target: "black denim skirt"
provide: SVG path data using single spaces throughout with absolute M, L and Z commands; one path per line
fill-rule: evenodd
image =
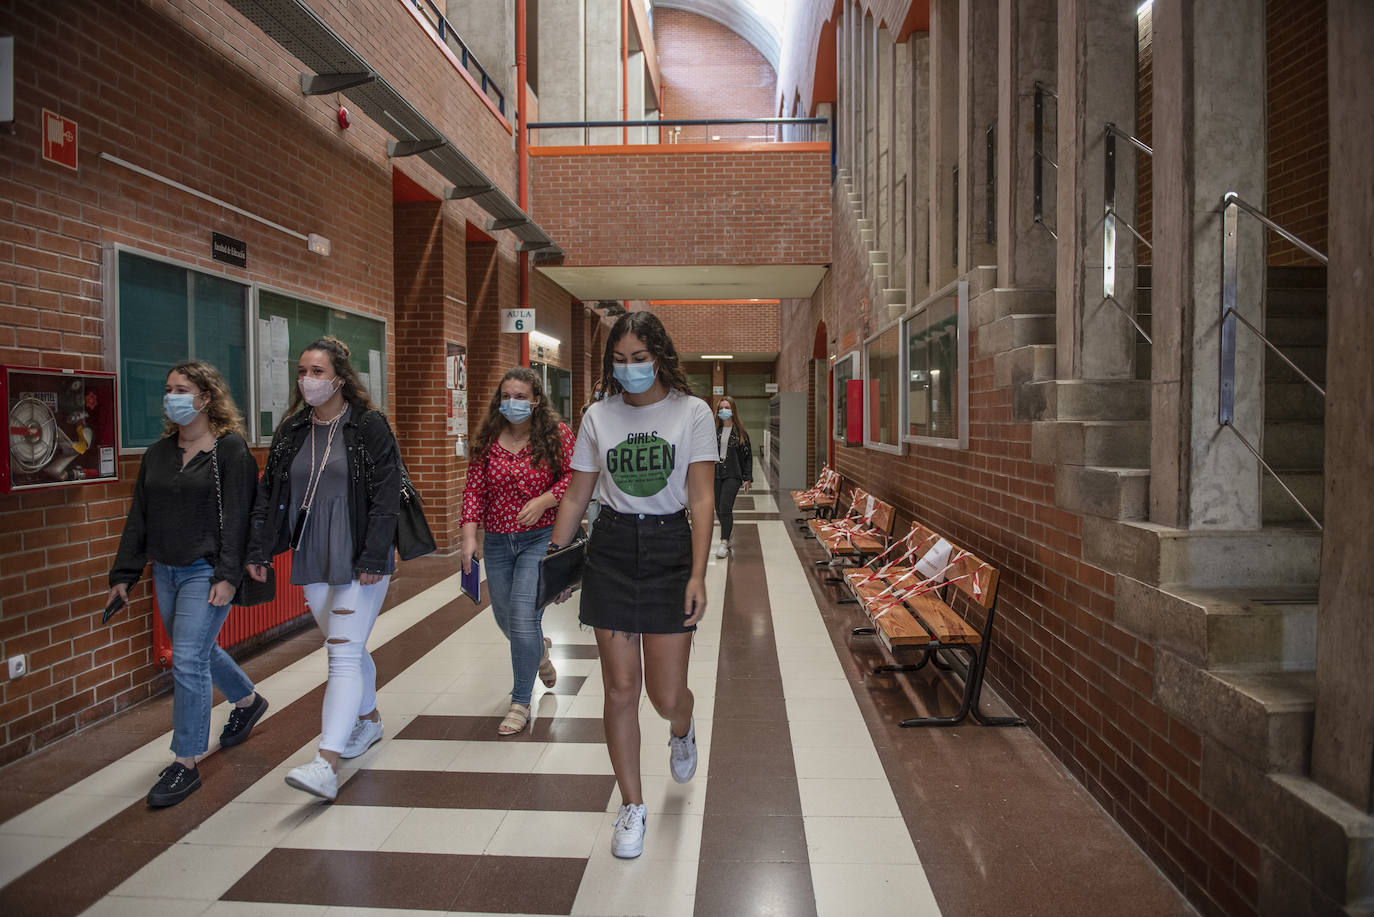
M 603 506 L 591 533 L 582 583 L 579 618 L 583 625 L 626 633 L 647 634 L 686 633 L 697 629 L 683 625 L 685 592 L 692 568 L 691 530 L 684 511 L 664 516 L 619 513 Z

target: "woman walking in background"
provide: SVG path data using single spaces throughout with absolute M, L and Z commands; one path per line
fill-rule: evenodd
M 127 601 L 129 588 L 138 581 L 147 562 L 151 559 L 159 614 L 172 643 L 174 692 L 172 751 L 176 757 L 147 795 L 147 805 L 158 808 L 177 804 L 202 786 L 196 758 L 207 752 L 214 687 L 235 704 L 220 737 L 221 748 L 241 744 L 268 708 L 266 699 L 255 693 L 253 682 L 216 642 L 244 572 L 245 547 L 258 469 L 244 439 L 242 418 L 221 374 L 211 365 L 194 360 L 173 367 L 167 377 L 162 408 L 166 421 L 163 437 L 147 449 L 142 459 L 129 512 L 110 576 L 109 601 Z
M 483 424 L 475 439 L 466 478 L 461 519 L 462 570 L 467 574 L 477 554 L 477 525 L 484 530 L 482 557 L 486 561 L 488 591 L 497 624 L 509 641 L 513 679 L 510 707 L 496 732 L 504 737 L 521 732 L 530 720 L 533 683 L 536 672 L 547 689 L 555 685 L 557 674 L 548 654 L 552 642 L 542 634 L 542 608 L 536 608 L 540 559 L 546 551 L 558 506 L 571 480 L 574 435 L 550 405 L 539 375 L 526 367 L 508 370 L 494 394 Z
M 718 457 L 709 405 L 693 395 L 680 366 L 676 351 L 660 320 L 649 311 L 623 314 L 610 330 L 604 355 L 601 385 L 608 397 L 587 409 L 579 429 L 573 463 L 574 477 L 557 517 L 551 547 L 570 543 L 599 479 L 602 508 L 590 540 L 582 586 L 580 621 L 595 630 L 604 683 L 604 721 L 607 744 L 622 800 L 612 835 L 612 853 L 628 859 L 641 855 L 647 817 L 640 777 L 639 701 L 643 685 L 657 713 L 669 722 L 670 769 L 674 780 L 683 784 L 693 777 L 698 762 L 693 720 L 694 698 L 686 682 L 692 636 L 707 607 L 705 579 L 712 531 L 712 472 Z
M 377 708 L 376 667 L 365 646 L 382 606 L 395 563 L 394 542 L 400 495 L 400 457 L 397 442 L 384 416 L 375 409 L 350 360 L 348 346 L 328 335 L 308 346 L 299 357 L 297 386 L 286 416 L 276 431 L 254 505 L 248 554 L 248 573 L 261 582 L 274 555 L 292 548 L 291 583 L 303 586 L 307 603 L 323 634 L 328 655 L 328 679 L 323 704 L 320 749 L 311 762 L 293 769 L 285 779 L 289 785 L 332 801 L 337 795 L 339 759 L 357 757 L 382 738 L 383 729 Z
M 716 552 L 717 558 L 726 558 L 732 550 L 733 510 L 735 499 L 742 486 L 747 493 L 752 481 L 752 452 L 748 434 L 735 413 L 733 399 L 725 397 L 718 402 L 716 429 L 718 448 L 718 459 L 715 470 L 715 500 L 716 512 L 721 528 L 721 542 Z

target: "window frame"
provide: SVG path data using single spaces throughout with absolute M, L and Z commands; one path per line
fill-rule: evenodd
M 841 414 L 834 413 L 840 410 L 840 404 L 845 403 L 845 413 L 847 413 L 847 399 L 841 397 L 841 386 L 838 368 L 846 361 L 850 362 L 851 379 L 862 379 L 861 349 L 856 346 L 833 360 L 830 365 L 831 383 L 831 399 L 830 406 L 832 419 L 839 422 L 833 423 L 832 441 L 848 446 L 845 434 L 845 417 Z
M 900 456 L 905 454 L 904 423 L 907 393 L 904 321 L 900 318 L 886 324 L 878 331 L 864 340 L 862 350 L 862 365 L 865 396 L 864 401 L 863 448 Z M 873 380 L 870 371 L 869 350 L 872 343 L 894 330 L 898 332 L 897 362 L 897 377 L 898 383 L 894 396 L 897 400 L 897 434 L 895 443 L 886 443 L 871 439 L 868 411 L 868 383 Z
M 958 437 L 941 437 L 903 433 L 903 443 L 966 451 L 969 447 L 969 285 L 967 280 L 956 280 L 939 289 L 904 313 L 899 320 L 901 325 L 902 401 L 903 430 L 909 429 L 909 372 L 909 326 L 912 320 L 926 311 L 932 305 L 951 296 L 956 298 L 956 311 L 958 376 L 957 383 L 958 400 L 957 419 Z

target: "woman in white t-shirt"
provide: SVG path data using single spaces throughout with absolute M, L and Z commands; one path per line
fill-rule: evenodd
M 660 320 L 649 311 L 623 314 L 611 329 L 604 354 L 601 387 L 607 397 L 591 406 L 582 418 L 572 462 L 573 478 L 559 509 L 549 550 L 571 542 L 599 480 L 602 507 L 588 545 L 579 616 L 582 623 L 595 629 L 605 689 L 604 718 L 608 749 L 623 799 L 612 836 L 612 853 L 630 859 L 642 853 L 646 816 L 640 780 L 638 707 L 642 683 L 658 714 L 670 722 L 670 770 L 676 782 L 685 783 L 693 777 L 697 763 L 692 694 L 686 683 L 692 636 L 707 607 L 705 580 L 712 532 L 714 470 L 717 459 L 714 422 L 707 402 L 691 394 L 673 345 Z

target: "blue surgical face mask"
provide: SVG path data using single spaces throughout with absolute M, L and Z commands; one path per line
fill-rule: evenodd
M 166 415 L 174 424 L 183 425 L 190 423 L 201 411 L 194 406 L 195 394 L 183 393 L 166 393 L 164 397 L 163 408 Z
M 732 411 L 728 408 L 720 408 L 718 411 L 718 417 L 722 420 L 729 420 L 732 416 Z
M 656 378 L 655 362 L 615 364 L 613 368 L 614 377 L 627 392 L 637 394 L 645 392 L 653 385 Z
M 498 409 L 507 420 L 515 425 L 528 420 L 532 412 L 532 405 L 530 401 L 510 398 L 501 401 Z

